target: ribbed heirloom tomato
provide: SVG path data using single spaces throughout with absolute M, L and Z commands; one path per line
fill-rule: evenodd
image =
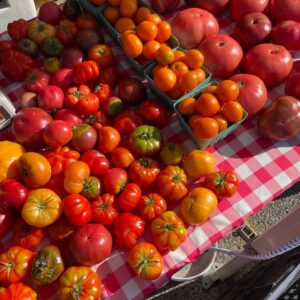
M 134 209 L 138 204 L 142 194 L 142 192 L 140 188 L 137 184 L 133 183 L 128 183 L 118 198 L 118 206 L 124 211 L 130 211 Z
M 77 84 L 81 84 L 81 85 L 85 84 L 89 81 L 98 77 L 100 73 L 100 69 L 99 64 L 95 62 L 90 60 L 87 60 L 76 65 L 73 69 L 72 77 L 73 75 L 73 81 Z
M 112 51 L 107 45 L 103 44 L 97 44 L 95 45 L 94 45 L 89 49 L 88 56 L 89 59 L 95 61 L 99 64 L 101 68 L 105 68 L 113 65 L 115 60 L 114 55 Z
M 24 300 L 36 300 L 37 298 L 37 294 L 31 287 L 20 282 L 21 283 L 11 284 L 6 288 L 2 287 L 0 289 L 0 299 L 5 299 Z
M 138 207 L 140 215 L 144 220 L 151 220 L 167 210 L 167 206 L 166 202 L 162 196 L 156 193 L 149 193 L 149 194 L 142 196 L 139 202 Z
M 65 91 L 65 96 L 64 103 L 66 107 L 72 109 L 76 109 L 76 105 L 80 99 L 81 98 L 91 93 L 91 92 L 90 88 L 86 85 L 81 85 L 79 86 L 75 86 L 68 88 L 66 92 Z

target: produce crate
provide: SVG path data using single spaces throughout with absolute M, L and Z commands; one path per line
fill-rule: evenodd
M 89 13 L 96 17 L 97 17 L 97 9 L 98 11 L 99 7 L 97 7 L 92 4 L 87 0 L 78 0 L 78 1 L 80 5 L 83 9 L 84 10 Z

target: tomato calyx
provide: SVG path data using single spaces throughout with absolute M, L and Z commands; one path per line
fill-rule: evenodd
M 96 53 L 102 55 L 105 53 L 105 50 L 101 48 L 100 48 L 96 50 Z
M 154 206 L 154 199 L 151 197 L 149 197 L 145 199 L 145 204 L 146 202 L 147 206 Z
M 102 210 L 106 210 L 109 206 L 109 205 L 103 202 L 101 202 L 98 207 Z
M 177 183 L 181 182 L 181 180 L 180 176 L 176 175 L 172 177 L 172 182 L 177 184 Z
M 218 176 L 216 178 L 216 184 L 223 187 L 225 185 L 226 181 L 225 176 L 221 175 L 223 174 L 218 174 Z
M 0 271 L 1 273 L 4 270 L 8 271 L 7 272 L 7 277 L 8 279 L 10 277 L 10 273 L 14 267 L 15 265 L 13 261 L 7 261 L 9 262 L 1 261 L 0 259 L 0 263 L 1 265 L 2 263 L 3 267 Z
M 141 158 L 141 165 L 145 168 L 149 168 L 151 166 L 151 162 L 149 158 Z
M 82 289 L 83 289 L 81 284 L 80 283 L 79 281 L 78 283 L 77 283 L 74 285 L 73 286 L 71 292 L 70 292 L 74 300 L 75 299 L 79 299 L 80 293 L 81 295 Z
M 84 179 L 83 182 L 83 192 L 85 192 L 91 188 L 93 186 L 94 182 L 93 178 L 89 177 L 88 177 Z
M 139 138 L 146 141 L 151 139 L 152 138 L 152 134 L 149 132 L 142 132 L 139 136 Z
M 43 32 L 46 28 L 46 26 L 44 24 L 40 23 L 39 22 L 36 28 L 37 32 Z
M 84 95 L 85 94 L 80 91 L 75 91 L 71 94 L 77 98 L 82 98 Z
M 165 228 L 167 231 L 172 231 L 174 227 L 172 224 L 167 224 L 166 223 Z

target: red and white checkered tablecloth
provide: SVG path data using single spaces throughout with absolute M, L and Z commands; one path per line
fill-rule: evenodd
M 300 135 L 288 141 L 273 142 L 258 135 L 256 128 L 256 119 L 247 120 L 232 134 L 224 140 L 209 148 L 216 158 L 218 169 L 234 169 L 241 181 L 237 192 L 232 198 L 223 200 L 207 222 L 200 226 L 190 226 L 188 230 L 189 234 L 187 239 L 177 250 L 164 255 L 165 266 L 162 274 L 156 281 L 145 281 L 136 277 L 126 264 L 126 253 L 122 253 L 113 257 L 103 264 L 94 266 L 93 270 L 97 271 L 101 277 L 104 291 L 103 298 L 107 297 L 111 299 L 142 299 L 152 291 L 157 289 L 168 282 L 173 273 L 186 264 L 193 261 L 210 246 L 228 234 L 234 227 L 238 226 L 251 215 L 255 213 L 277 196 L 300 179 Z M 162 130 L 166 140 L 182 143 L 186 150 L 196 148 L 180 126 L 175 116 L 173 116 L 169 125 Z M 106 43 L 110 45 L 118 60 L 118 68 L 123 76 L 136 75 L 125 56 L 105 28 L 101 28 Z M 15 83 L 8 81 L 0 72 L 0 88 L 9 97 L 16 107 L 18 106 L 18 98 L 24 91 L 22 83 Z M 221 32 L 231 34 L 235 25 L 228 13 L 219 18 Z M 56 299 L 54 295 L 58 285 L 37 288 L 41 299 Z M 269 92 L 269 101 L 284 93 L 284 83 Z M 6 247 L 11 245 L 11 232 L 0 242 Z M 9 135 L 7 131 L 0 133 L 0 140 L 6 139 Z M 0 39 L 8 39 L 7 33 L 2 33 Z M 151 237 L 146 235 L 145 239 L 151 242 Z M 39 247 L 40 248 L 49 241 L 45 240 Z M 295 58 L 300 53 L 293 53 Z

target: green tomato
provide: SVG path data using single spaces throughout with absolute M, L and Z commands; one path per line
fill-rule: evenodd
M 43 42 L 41 46 L 41 49 L 45 56 L 52 57 L 60 57 L 62 54 L 64 48 L 63 45 L 57 38 L 53 37 L 47 37 Z
M 143 125 L 136 128 L 135 129 L 132 133 L 130 137 L 130 144 L 133 150 L 138 154 L 142 156 L 152 156 L 156 154 L 160 151 L 162 144 L 162 135 L 159 129 L 153 126 L 145 125 Z

